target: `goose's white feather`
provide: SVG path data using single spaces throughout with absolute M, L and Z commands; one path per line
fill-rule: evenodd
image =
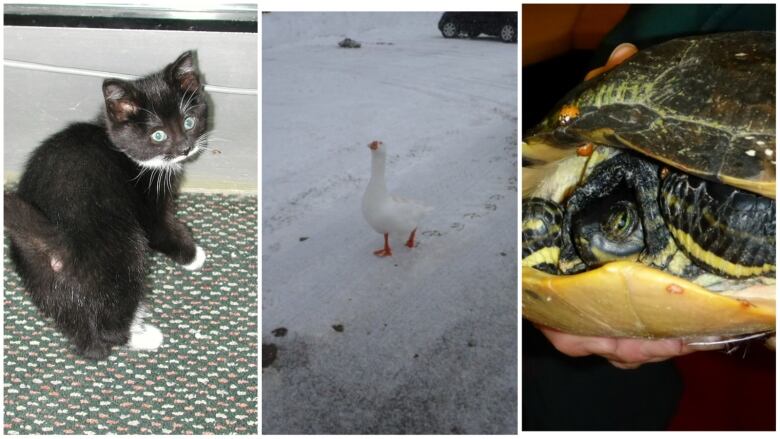
M 370 226 L 380 234 L 401 235 L 407 235 L 417 228 L 419 221 L 432 209 L 417 201 L 387 193 L 385 177 L 385 165 L 386 151 L 382 142 L 372 142 L 370 146 L 372 157 L 372 170 L 371 177 L 362 201 L 362 209 L 364 217 Z

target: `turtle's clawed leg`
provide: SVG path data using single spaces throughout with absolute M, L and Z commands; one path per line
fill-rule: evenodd
M 671 235 L 660 211 L 659 200 L 660 181 L 658 167 L 650 162 L 638 159 L 634 159 L 637 163 L 637 171 L 634 177 L 634 187 L 637 203 L 640 207 L 645 240 L 645 248 L 638 259 L 645 264 L 663 268 L 667 266 L 678 249 Z
M 577 253 L 572 240 L 572 218 L 573 214 L 581 210 L 585 202 L 589 199 L 585 193 L 581 196 L 577 196 L 578 192 L 575 192 L 568 201 L 561 228 L 563 232 L 560 240 L 561 244 L 560 253 L 558 264 L 559 271 L 564 274 L 570 274 L 584 271 L 587 267 Z
M 561 226 L 564 213 L 561 205 L 551 200 L 533 197 L 522 202 L 522 266 L 532 267 L 551 274 L 558 274 L 558 267 L 561 244 Z

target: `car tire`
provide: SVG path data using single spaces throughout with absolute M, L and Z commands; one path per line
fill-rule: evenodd
M 500 30 L 499 35 L 502 41 L 508 43 L 516 41 L 517 37 L 517 32 L 515 27 L 511 24 L 504 24 Z
M 460 30 L 458 24 L 453 20 L 449 20 L 442 24 L 441 33 L 446 38 L 455 38 L 459 36 Z

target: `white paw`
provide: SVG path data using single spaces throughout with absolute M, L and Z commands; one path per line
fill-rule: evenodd
M 183 268 L 189 271 L 194 271 L 200 269 L 203 265 L 206 259 L 206 254 L 204 250 L 200 246 L 196 246 L 196 254 L 194 260 L 188 264 L 183 266 Z
M 159 329 L 151 325 L 143 323 L 137 324 L 134 322 L 130 332 L 130 338 L 127 344 L 127 347 L 132 350 L 157 350 L 163 341 L 163 335 Z

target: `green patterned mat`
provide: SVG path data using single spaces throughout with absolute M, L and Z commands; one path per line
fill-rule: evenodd
M 197 242 L 206 250 L 208 257 L 201 271 L 190 273 L 158 253 L 153 256 L 148 276 L 150 317 L 145 320 L 158 327 L 166 338 L 157 352 L 139 352 L 116 348 L 107 361 L 94 362 L 75 357 L 68 341 L 40 316 L 22 289 L 20 280 L 6 255 L 4 289 L 4 434 L 101 433 L 132 434 L 257 434 L 257 280 L 256 197 L 194 194 L 182 194 L 179 203 L 179 214 L 193 230 Z

